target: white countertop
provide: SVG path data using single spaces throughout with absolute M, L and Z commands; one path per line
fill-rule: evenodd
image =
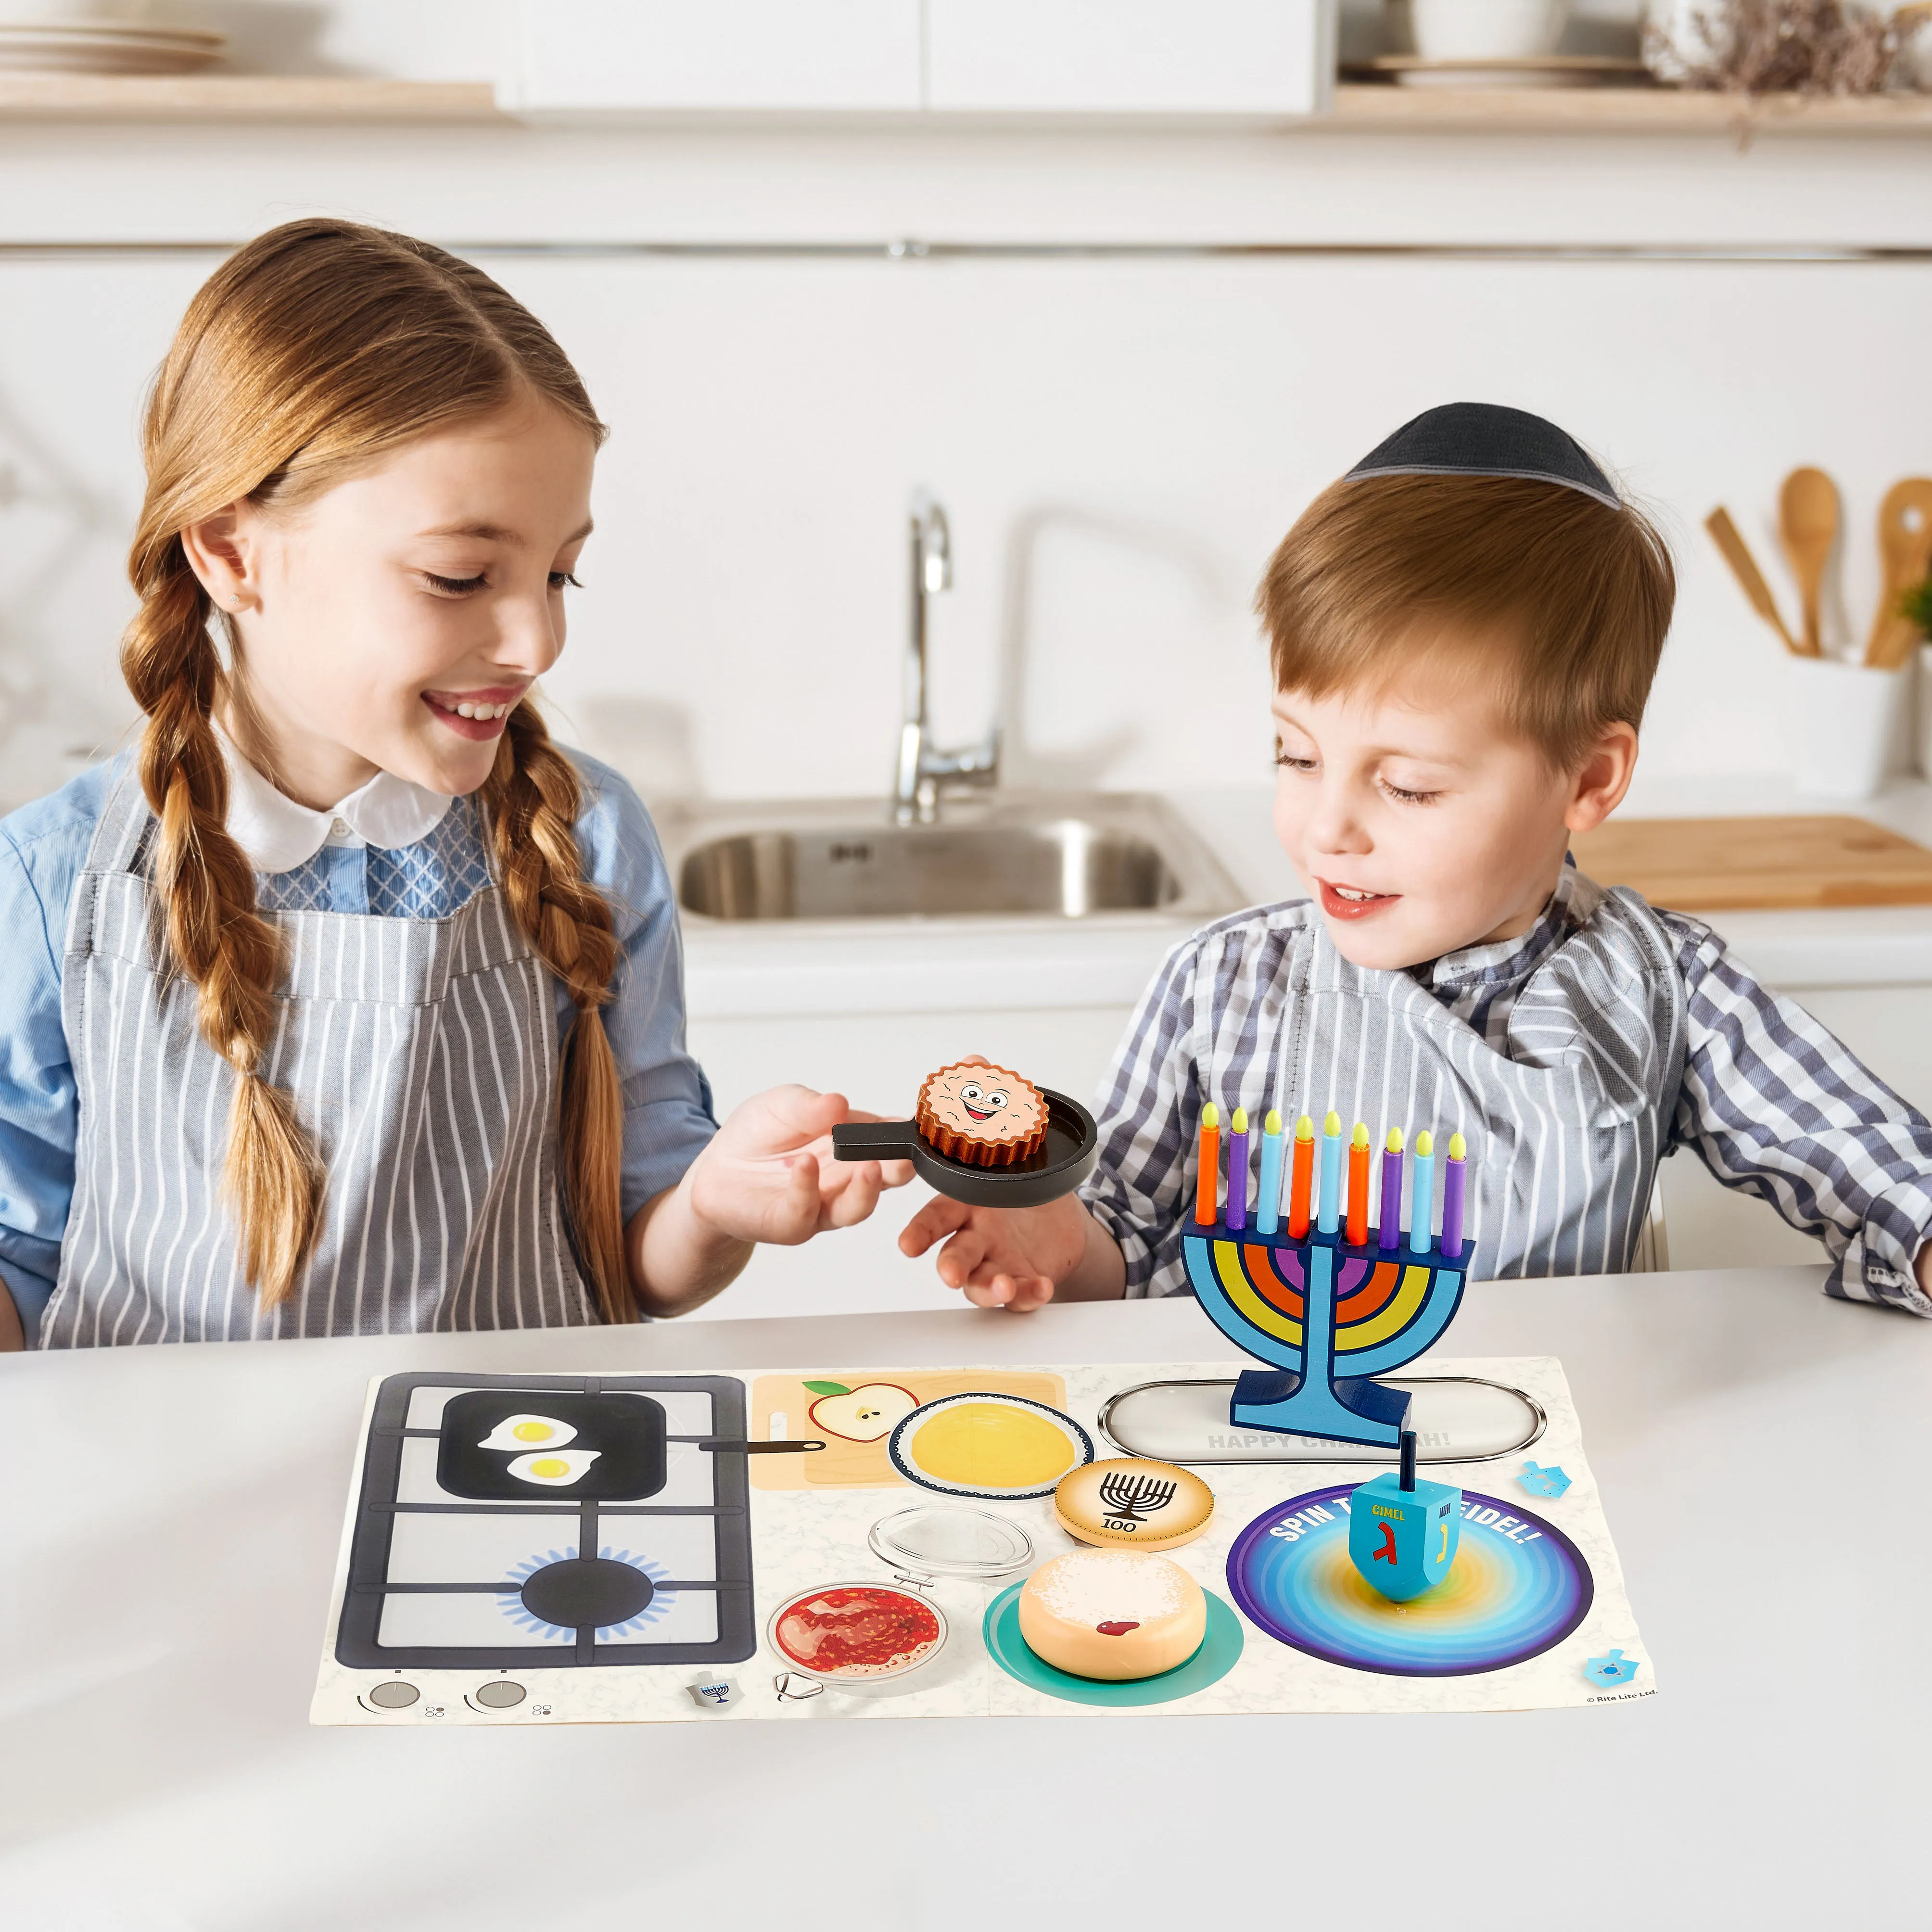
M 1640 1703 L 1504 1717 L 1184 1718 L 1094 1724 L 1031 1720 L 420 1731 L 310 1730 L 306 1719 L 366 1378 L 404 1369 L 721 1369 L 836 1359 L 914 1365 L 1187 1360 L 1211 1334 L 1191 1300 L 1056 1308 L 1030 1318 L 978 1313 L 154 1348 L 0 1358 L 4 1591 L 0 1591 L 0 1887 L 9 1922 L 64 1932 L 290 1931 L 352 1924 L 404 1932 L 638 1922 L 819 1931 L 1020 1924 L 1134 1930 L 1198 1922 L 1380 1920 L 1406 1900 L 1420 1922 L 1452 1929 L 1553 1922 L 1576 1928 L 1903 1926 L 1924 1920 L 1922 1757 L 1932 1700 L 1916 1634 L 1932 1584 L 1932 1546 L 1918 1531 L 1932 1434 L 1932 1323 L 1822 1299 L 1815 1268 L 1479 1287 L 1442 1346 L 1454 1355 L 1556 1353 L 1566 1368 L 1660 1694 Z
M 710 1020 L 814 1015 L 1133 1006 L 1168 949 L 1195 923 L 1142 914 L 1102 916 L 1076 922 L 1010 920 L 763 923 L 686 920 L 689 1009 L 694 1018 Z M 1882 907 L 1813 911 L 1725 912 L 1712 918 L 1762 980 L 1781 990 L 1878 985 L 1932 985 L 1932 907 Z M 1932 784 L 1899 778 L 1875 800 L 1850 804 L 1806 797 L 1785 780 L 1755 778 L 1660 782 L 1634 790 L 1624 817 L 1659 817 L 1847 814 L 1865 818 L 1932 847 Z M 1266 782 L 1169 793 L 1168 800 L 1216 855 L 1250 904 L 1302 896 L 1303 889 L 1273 835 Z

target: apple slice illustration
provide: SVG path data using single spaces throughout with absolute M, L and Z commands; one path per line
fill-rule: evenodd
M 871 1382 L 853 1388 L 832 1381 L 807 1381 L 803 1386 L 818 1396 L 807 1412 L 811 1426 L 856 1443 L 875 1442 L 889 1435 L 898 1423 L 920 1406 L 916 1397 L 898 1384 Z

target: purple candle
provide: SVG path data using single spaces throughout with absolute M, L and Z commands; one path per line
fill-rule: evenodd
M 1466 1168 L 1466 1144 L 1463 1136 L 1457 1132 L 1450 1136 L 1444 1168 L 1443 1215 L 1441 1240 L 1442 1252 L 1449 1258 L 1460 1258 L 1462 1252 Z
M 1400 1129 L 1390 1130 L 1382 1163 L 1378 1246 L 1382 1251 L 1393 1251 L 1400 1246 L 1401 1206 L 1403 1178 L 1403 1137 Z
M 1248 1141 L 1247 1117 L 1244 1108 L 1238 1106 L 1234 1111 L 1231 1124 L 1226 1224 L 1229 1229 L 1244 1229 L 1246 1224 L 1249 1177 L 1247 1153 Z

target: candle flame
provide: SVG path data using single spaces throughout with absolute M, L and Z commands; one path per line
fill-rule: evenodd
M 1388 1133 L 1386 1145 L 1386 1151 L 1399 1154 L 1402 1151 L 1404 1143 L 1403 1134 L 1400 1128 L 1391 1128 Z
M 1248 1126 L 1248 1117 L 1244 1107 L 1237 1106 L 1233 1112 L 1231 1124 L 1232 1131 L 1237 1135 L 1246 1134 Z
M 1270 1108 L 1265 1116 L 1264 1124 L 1264 1135 L 1279 1137 L 1282 1130 L 1282 1118 L 1277 1109 Z
M 1295 1137 L 1298 1140 L 1312 1140 L 1313 1137 L 1313 1124 L 1311 1117 L 1305 1113 L 1298 1119 Z
M 1215 1103 L 1209 1102 L 1204 1106 L 1201 1117 L 1201 1125 L 1204 1130 L 1217 1130 L 1219 1124 L 1219 1112 Z
M 1323 1130 L 1325 1136 L 1339 1138 L 1341 1132 L 1341 1122 L 1338 1112 L 1330 1109 L 1325 1115 Z
M 1433 1154 L 1433 1143 L 1432 1135 L 1430 1130 L 1424 1130 L 1417 1135 L 1414 1150 L 1419 1156 L 1426 1158 Z
M 1370 1144 L 1368 1131 L 1365 1124 L 1359 1122 L 1355 1124 L 1352 1138 L 1352 1148 L 1366 1150 Z
M 1460 1162 L 1466 1158 L 1467 1150 L 1464 1136 L 1459 1132 L 1452 1133 L 1448 1144 L 1448 1154 L 1450 1160 Z

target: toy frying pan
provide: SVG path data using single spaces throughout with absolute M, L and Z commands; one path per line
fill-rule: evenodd
M 1094 1118 L 1079 1102 L 1054 1090 L 1042 1089 L 1048 1115 L 1045 1139 L 1034 1153 L 1007 1166 L 983 1167 L 961 1161 L 938 1151 L 920 1135 L 915 1120 L 842 1124 L 832 1129 L 835 1156 L 840 1160 L 910 1160 L 918 1175 L 938 1192 L 969 1205 L 1013 1209 L 1040 1206 L 1073 1192 L 1092 1172 L 1098 1157 L 1098 1132 Z

